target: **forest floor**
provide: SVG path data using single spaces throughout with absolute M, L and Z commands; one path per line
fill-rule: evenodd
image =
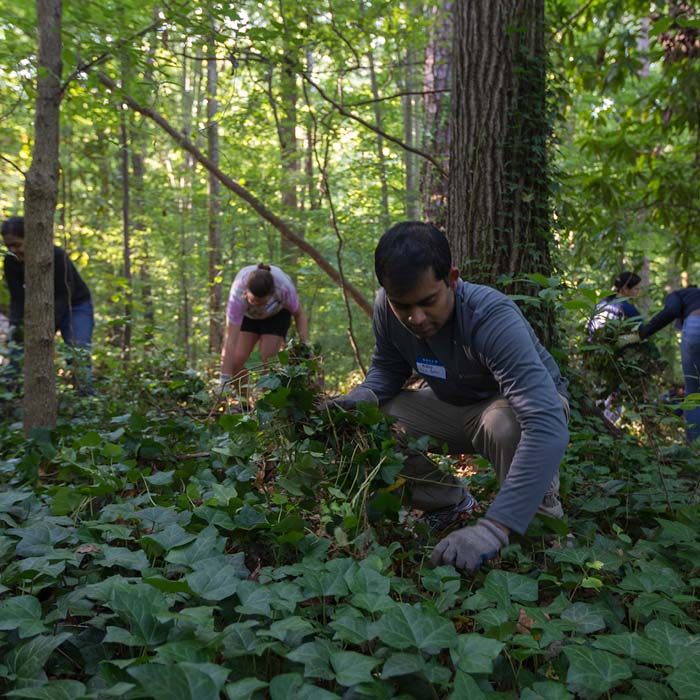
M 254 412 L 228 413 L 198 375 L 164 359 L 141 364 L 101 385 L 98 396 L 80 399 L 63 391 L 58 428 L 23 438 L 16 400 L 3 396 L 0 463 L 0 696 L 76 700 L 84 698 L 235 699 L 418 698 L 561 700 L 572 698 L 696 699 L 700 681 L 700 521 L 698 453 L 683 445 L 680 419 L 656 407 L 634 407 L 613 435 L 587 409 L 584 395 L 572 398 L 571 442 L 561 471 L 566 520 L 537 518 L 524 537 L 513 536 L 500 558 L 471 577 L 449 567 L 429 568 L 428 559 L 435 540 L 391 488 L 402 466 L 395 437 L 379 411 L 369 405 L 354 413 L 316 411 L 315 362 L 282 353 L 282 363 L 262 379 Z M 480 457 L 436 458 L 447 469 L 459 468 L 484 507 L 497 491 L 492 471 Z

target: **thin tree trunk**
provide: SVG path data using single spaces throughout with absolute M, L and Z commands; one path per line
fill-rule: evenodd
M 220 224 L 221 206 L 220 183 L 213 173 L 209 173 L 208 270 L 209 298 L 209 340 L 208 344 L 209 354 L 217 357 L 221 354 L 222 338 L 222 282 L 221 278 L 222 270 L 221 229 Z M 207 118 L 208 156 L 212 163 L 218 167 L 219 163 L 218 102 L 217 96 L 218 80 L 216 57 L 216 45 L 213 37 L 209 37 L 207 48 Z
M 440 0 L 428 10 L 432 17 L 429 40 L 426 49 L 423 80 L 424 96 L 423 104 L 424 124 L 423 150 L 429 152 L 447 170 L 450 148 L 450 92 L 452 76 L 452 49 L 453 29 L 452 0 Z M 422 219 L 444 229 L 447 223 L 447 179 L 428 161 L 423 160 L 421 170 Z
M 130 216 L 129 135 L 127 125 L 128 113 L 123 109 L 120 116 L 121 164 L 122 188 L 122 226 L 123 274 L 126 281 L 126 293 L 124 307 L 124 317 L 122 341 L 122 355 L 124 360 L 128 361 L 130 356 L 132 325 L 132 280 L 131 265 Z
M 53 352 L 55 328 L 54 309 L 53 220 L 58 197 L 60 88 L 62 67 L 61 56 L 61 0 L 37 0 L 38 47 L 37 94 L 33 156 L 25 184 L 25 311 L 24 315 L 25 337 L 24 373 L 25 385 L 23 427 L 28 435 L 33 428 L 53 428 L 56 422 L 57 404 Z
M 390 224 L 390 220 L 386 158 L 384 154 L 384 145 L 382 112 L 379 97 L 379 93 L 374 58 L 374 54 L 370 46 L 368 55 L 373 103 L 375 121 L 377 129 L 376 139 L 378 160 L 381 198 L 381 215 L 382 229 L 387 230 Z

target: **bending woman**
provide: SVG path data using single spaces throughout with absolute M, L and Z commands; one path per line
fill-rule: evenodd
M 586 326 L 589 342 L 593 341 L 596 331 L 601 330 L 610 320 L 619 321 L 637 318 L 641 319 L 641 315 L 637 308 L 630 301 L 638 296 L 641 291 L 641 277 L 632 271 L 623 271 L 615 279 L 613 283 L 614 292 L 603 299 L 595 306 L 593 313 Z
M 244 388 L 247 372 L 243 368 L 258 341 L 263 362 L 276 355 L 282 348 L 293 317 L 302 342 L 308 342 L 308 321 L 299 301 L 297 292 L 291 280 L 279 267 L 261 264 L 243 267 L 237 274 L 232 284 L 227 305 L 225 334 L 222 354 L 220 384 L 224 386 L 233 380 L 239 381 Z M 245 388 L 241 393 L 246 396 Z
M 81 394 L 92 394 L 92 373 L 89 354 L 94 326 L 94 314 L 90 291 L 65 251 L 60 247 L 54 245 L 54 304 L 55 330 L 60 331 L 65 344 L 78 350 L 78 354 L 83 355 L 75 365 L 76 387 Z M 4 243 L 9 252 L 4 259 L 4 270 L 5 280 L 10 292 L 10 315 L 11 337 L 18 343 L 23 336 L 22 329 L 25 299 L 24 238 L 24 217 L 10 217 L 2 223 L 1 232 Z
M 640 326 L 638 332 L 640 339 L 644 340 L 659 331 L 673 321 L 682 329 L 681 342 L 681 355 L 686 397 L 700 392 L 700 289 L 694 286 L 673 291 L 667 295 L 664 302 L 664 308 L 647 323 Z M 692 442 L 700 436 L 700 407 L 684 411 L 685 420 L 687 424 L 686 435 L 688 442 Z

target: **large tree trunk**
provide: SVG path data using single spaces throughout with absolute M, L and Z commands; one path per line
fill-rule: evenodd
M 221 354 L 222 340 L 222 283 L 221 279 L 222 269 L 221 230 L 220 224 L 221 206 L 220 183 L 213 173 L 209 173 L 208 269 L 209 299 L 209 333 L 208 346 L 209 354 L 217 357 Z M 216 46 L 214 38 L 210 36 L 207 47 L 207 118 L 208 156 L 212 163 L 219 167 L 219 147 L 218 116 Z
M 425 124 L 423 150 L 429 152 L 447 170 L 450 148 L 450 93 L 452 77 L 452 49 L 453 33 L 452 4 L 451 0 L 441 0 L 429 9 L 431 19 L 429 40 L 426 51 L 423 80 L 424 97 L 423 104 L 424 120 Z M 431 162 L 423 160 L 421 168 L 421 187 L 423 219 L 443 229 L 447 227 L 447 178 L 437 170 Z
M 549 198 L 549 183 L 546 152 L 549 131 L 545 95 L 544 0 L 475 0 L 454 4 L 454 21 L 452 113 L 448 215 L 448 232 L 455 263 L 471 281 L 493 284 L 501 277 L 520 278 L 533 273 L 551 276 Z M 553 331 L 553 318 L 550 308 L 528 305 L 524 309 L 543 342 L 550 343 Z M 535 284 L 512 282 L 507 291 L 534 294 L 538 288 Z
M 62 9 L 61 0 L 37 0 L 38 48 L 37 83 L 38 89 L 35 120 L 35 136 L 32 161 L 25 183 L 25 310 L 24 314 L 25 340 L 24 374 L 25 384 L 24 407 L 24 429 L 26 434 L 36 427 L 54 428 L 56 422 L 57 406 L 53 349 L 55 328 L 54 311 L 53 222 L 58 196 L 59 152 L 59 112 L 61 96 L 61 21 Z

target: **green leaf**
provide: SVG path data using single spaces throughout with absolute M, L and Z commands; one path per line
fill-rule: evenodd
M 163 550 L 167 552 L 174 548 L 182 546 L 191 542 L 196 539 L 196 535 L 188 532 L 176 523 L 171 523 L 162 530 L 158 532 L 146 535 L 140 538 L 140 543 L 145 544 L 153 543 Z
M 55 649 L 72 636 L 68 633 L 63 633 L 56 636 L 37 636 L 28 641 L 12 647 L 4 657 L 3 663 L 7 669 L 7 675 L 16 677 L 15 683 L 18 688 L 34 685 L 39 681 L 43 673 L 43 667 Z
M 245 503 L 234 519 L 234 523 L 237 528 L 247 530 L 251 530 L 268 524 L 265 514 Z
M 425 659 L 420 654 L 394 653 L 385 661 L 382 670 L 382 678 L 386 679 L 398 676 L 413 674 L 422 674 L 425 668 Z
M 644 631 L 646 636 L 661 647 L 663 662 L 677 668 L 688 659 L 700 656 L 700 636 L 694 635 L 692 636 L 687 632 L 663 620 L 653 620 L 647 624 Z
M 115 586 L 112 594 L 107 603 L 112 610 L 123 620 L 127 623 L 129 631 L 139 645 L 155 645 L 163 643 L 166 638 L 169 625 L 162 624 L 157 619 L 158 612 L 167 611 L 167 602 L 161 592 L 143 582 L 129 586 L 121 585 Z
M 695 656 L 687 659 L 668 676 L 667 681 L 676 692 L 681 700 L 696 700 L 698 697 L 698 691 L 700 688 L 700 657 Z
M 40 686 L 15 690 L 8 693 L 6 697 L 19 698 L 30 698 L 36 700 L 75 700 L 82 699 L 86 694 L 86 688 L 84 684 L 80 682 L 72 680 L 56 680 Z
M 223 554 L 226 542 L 224 538 L 219 535 L 217 529 L 213 526 L 209 526 L 198 534 L 194 542 L 188 545 L 172 549 L 165 557 L 166 561 L 175 564 L 180 564 L 191 568 L 197 562 L 218 555 Z
M 491 673 L 493 669 L 493 663 L 500 653 L 505 645 L 503 643 L 478 634 L 465 634 L 459 636 L 456 647 L 451 650 L 451 656 L 454 666 L 466 674 L 485 673 Z
M 229 700 L 252 700 L 254 694 L 257 690 L 261 690 L 268 687 L 268 683 L 252 677 L 239 680 L 239 681 L 226 685 L 225 690 Z
M 352 644 L 362 644 L 368 641 L 374 636 L 370 630 L 370 622 L 362 616 L 355 617 L 349 615 L 345 615 L 333 621 L 329 625 L 335 632 L 334 640 L 335 639 Z
M 149 567 L 149 563 L 145 554 L 142 550 L 133 551 L 126 548 L 118 547 L 103 546 L 102 551 L 104 555 L 104 559 L 96 559 L 95 563 L 99 566 L 110 568 L 117 566 L 126 569 L 142 571 Z
M 387 645 L 400 650 L 415 648 L 434 655 L 444 648 L 451 648 L 457 643 L 457 635 L 451 621 L 439 615 L 429 608 L 424 608 L 418 604 L 414 606 L 403 603 L 399 603 L 391 610 L 386 613 L 371 628 L 373 636 L 377 636 Z
M 304 664 L 304 676 L 308 678 L 317 678 L 325 680 L 331 680 L 335 677 L 330 665 L 330 661 L 331 651 L 327 643 L 319 639 L 319 640 L 308 642 L 301 645 L 294 650 L 287 654 L 287 658 L 294 662 Z
M 146 696 L 155 700 L 161 700 L 166 697 L 170 700 L 219 700 L 219 694 L 224 685 L 229 671 L 221 667 L 217 667 L 213 664 L 202 664 L 182 663 L 175 665 L 167 665 L 152 663 L 129 667 L 126 671 L 138 682 Z
M 583 634 L 587 634 L 598 631 L 605 628 L 606 624 L 602 616 L 590 605 L 578 601 L 561 613 L 561 618 L 570 622 L 575 626 L 575 630 Z
M 336 674 L 336 681 L 341 685 L 348 687 L 372 680 L 372 671 L 381 661 L 353 651 L 339 651 L 330 655 L 330 662 Z
M 484 584 L 484 593 L 487 597 L 491 594 L 496 594 L 503 590 L 507 591 L 511 599 L 526 602 L 530 602 L 538 600 L 538 585 L 536 580 L 520 574 L 498 570 L 492 570 L 488 574 Z
M 221 565 L 220 556 L 198 561 L 194 570 L 184 578 L 194 593 L 209 601 L 219 601 L 236 593 L 241 577 L 240 567 L 230 564 Z M 249 574 L 246 569 L 245 575 Z
M 309 620 L 298 616 L 291 616 L 274 622 L 266 633 L 282 642 L 287 646 L 293 648 L 300 645 L 303 641 L 304 637 L 314 633 L 315 629 Z
M 632 671 L 628 663 L 609 653 L 580 646 L 570 645 L 563 649 L 569 661 L 569 668 L 567 674 L 567 685 L 572 692 L 595 693 L 604 693 L 616 686 L 619 682 L 632 676 Z
M 671 689 L 666 686 L 656 682 L 638 679 L 633 679 L 632 684 L 637 692 L 639 700 L 677 700 L 677 695 Z
M 23 639 L 47 631 L 42 619 L 42 609 L 38 599 L 33 596 L 18 596 L 3 600 L 0 604 L 0 630 L 11 630 L 18 629 L 19 637 Z
M 486 696 L 471 676 L 457 669 L 454 682 L 454 691 L 450 696 L 449 700 L 486 700 Z
M 520 700 L 572 700 L 573 696 L 567 690 L 563 684 L 549 681 L 537 682 L 533 684 L 532 688 L 525 688 L 520 695 Z
M 601 649 L 626 656 L 636 661 L 653 665 L 672 665 L 670 660 L 664 653 L 663 647 L 653 639 L 647 639 L 636 633 L 626 633 L 622 634 L 598 636 L 593 644 L 595 648 Z

